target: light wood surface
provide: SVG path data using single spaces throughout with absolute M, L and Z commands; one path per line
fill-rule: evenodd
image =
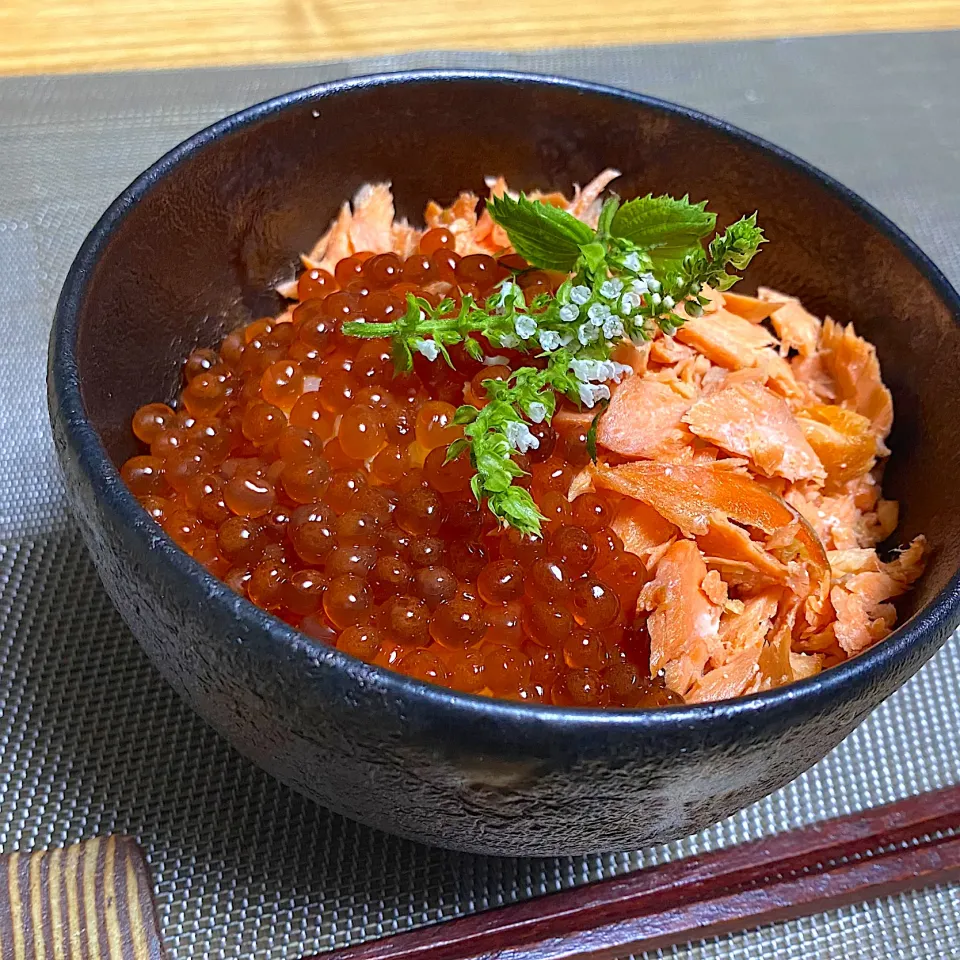
M 427 49 L 512 49 L 897 30 L 960 28 L 960 0 L 593 0 L 496 0 L 482 4 L 476 0 L 43 0 L 0 0 L 0 74 L 87 71 L 302 61 Z

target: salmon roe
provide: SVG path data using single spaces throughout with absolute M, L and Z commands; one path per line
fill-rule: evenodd
M 632 615 L 647 573 L 614 532 L 615 496 L 592 492 L 567 502 L 568 483 L 585 460 L 585 439 L 578 430 L 559 434 L 546 424 L 532 426 L 541 446 L 518 461 L 529 474 L 522 479 L 548 519 L 542 540 L 499 529 L 495 517 L 477 505 L 470 490 L 471 468 L 466 457 L 445 464 L 446 447 L 463 434 L 453 417 L 459 403 L 485 403 L 484 380 L 508 378 L 520 355 L 488 348 L 499 359 L 487 366 L 456 350 L 456 369 L 417 356 L 411 375 L 394 376 L 388 343 L 347 337 L 340 330 L 346 320 L 384 321 L 402 309 L 408 291 L 427 298 L 487 295 L 509 270 L 523 270 L 519 258 L 457 257 L 450 231 L 440 228 L 426 232 L 415 256 L 352 256 L 331 271 L 307 270 L 296 285 L 300 304 L 282 317 L 257 319 L 227 336 L 218 349 L 197 349 L 185 360 L 183 390 L 174 404 L 150 403 L 135 412 L 131 429 L 141 448 L 120 470 L 132 493 L 175 542 L 236 591 L 314 639 L 355 657 L 464 692 L 565 707 L 653 707 L 682 702 L 649 672 L 649 640 L 644 623 Z M 529 271 L 520 281 L 529 298 L 552 289 L 551 275 Z

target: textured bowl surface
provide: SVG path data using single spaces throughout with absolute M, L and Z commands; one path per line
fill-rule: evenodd
M 542 855 L 629 848 L 697 832 L 791 780 L 827 753 L 938 649 L 958 621 L 960 530 L 960 382 L 960 300 L 935 267 L 884 217 L 824 175 L 754 137 L 676 106 L 595 86 L 530 76 L 432 72 L 367 78 L 303 90 L 246 110 L 191 138 L 142 175 L 108 210 L 78 253 L 59 303 L 50 346 L 49 397 L 55 439 L 72 503 L 106 588 L 150 657 L 181 694 L 244 754 L 307 796 L 365 823 L 429 843 L 485 853 Z M 215 345 L 228 329 L 279 307 L 271 290 L 323 230 L 342 201 L 368 180 L 392 180 L 399 214 L 417 219 L 427 198 L 450 200 L 463 187 L 482 193 L 484 174 L 503 173 L 514 188 L 570 189 L 610 164 L 622 170 L 621 196 L 664 192 L 708 199 L 723 223 L 757 209 L 770 241 L 742 285 L 748 292 L 759 282 L 798 294 L 814 312 L 849 322 L 875 343 L 897 407 L 887 491 L 902 501 L 900 540 L 925 532 L 934 548 L 930 568 L 903 607 L 904 626 L 864 656 L 805 682 L 738 701 L 659 711 L 582 711 L 532 707 L 455 694 L 374 667 L 312 642 L 234 594 L 171 544 L 123 487 L 116 467 L 135 451 L 129 421 L 139 404 L 174 395 L 181 359 L 196 345 Z

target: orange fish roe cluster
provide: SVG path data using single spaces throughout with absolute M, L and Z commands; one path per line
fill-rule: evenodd
M 316 640 L 367 661 L 465 692 L 563 706 L 651 707 L 684 702 L 649 671 L 650 642 L 645 625 L 634 613 L 648 573 L 611 528 L 613 495 L 586 493 L 570 503 L 566 496 L 572 478 L 588 459 L 582 422 L 559 435 L 547 424 L 532 425 L 540 447 L 514 459 L 529 473 L 523 479 L 548 519 L 543 540 L 498 528 L 495 518 L 475 501 L 469 485 L 472 470 L 465 457 L 445 465 L 446 447 L 462 433 L 453 420 L 457 404 L 483 404 L 483 379 L 509 377 L 511 367 L 531 360 L 498 348 L 484 364 L 454 347 L 455 369 L 417 357 L 411 374 L 396 377 L 387 342 L 344 337 L 340 329 L 346 320 L 386 321 L 404 311 L 407 292 L 437 303 L 436 280 L 452 285 L 449 297 L 485 297 L 510 271 L 526 267 L 517 256 L 457 255 L 452 234 L 443 227 L 426 231 L 414 256 L 358 253 L 340 260 L 333 271 L 307 269 L 297 281 L 298 305 L 276 319 L 259 319 L 228 335 L 217 350 L 196 349 L 185 362 L 183 389 L 175 407 L 153 402 L 137 410 L 131 426 L 146 450 L 123 464 L 122 477 L 144 507 L 178 545 L 236 591 Z M 538 270 L 519 274 L 528 298 L 555 289 L 557 278 Z

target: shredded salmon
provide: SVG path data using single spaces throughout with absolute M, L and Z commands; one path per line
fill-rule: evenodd
M 772 296 L 767 298 L 755 297 L 728 292 L 723 295 L 725 309 L 753 323 L 759 323 L 769 318 L 773 312 L 777 310 L 787 302 L 786 298 L 780 299 Z
M 839 551 L 829 555 L 835 583 L 830 592 L 830 599 L 837 616 L 834 631 L 839 645 L 849 656 L 858 653 L 889 633 L 896 619 L 896 609 L 889 601 L 905 593 L 921 574 L 927 549 L 923 536 L 916 538 L 906 550 L 888 564 L 880 561 L 874 550 L 858 549 Z
M 801 357 L 810 357 L 816 352 L 821 331 L 821 324 L 818 318 L 806 311 L 797 300 L 789 299 L 771 313 L 771 324 L 781 342 L 781 351 L 785 356 L 791 349 L 796 350 Z
M 768 584 L 785 584 L 788 576 L 787 566 L 768 551 L 765 545 L 751 537 L 746 529 L 729 520 L 722 511 L 717 511 L 711 516 L 708 531 L 697 538 L 697 543 L 707 559 L 707 563 L 725 573 L 732 586 L 747 587 L 751 592 Z M 797 529 L 783 546 L 788 546 L 796 539 Z M 730 563 L 739 565 L 735 572 Z
M 721 309 L 698 318 L 690 319 L 678 330 L 676 336 L 683 343 L 692 347 L 712 362 L 732 370 L 756 366 L 760 361 L 760 351 L 776 342 L 772 334 L 762 326 L 755 324 L 724 309 Z
M 649 341 L 641 344 L 635 344 L 625 338 L 612 351 L 611 358 L 615 361 L 630 367 L 634 375 L 642 376 L 647 372 L 652 345 Z
M 609 183 L 620 176 L 620 171 L 609 168 L 602 172 L 585 186 L 582 190 L 577 185 L 574 197 L 567 207 L 568 212 L 592 226 L 596 226 L 601 206 L 600 198 Z
M 652 611 L 647 621 L 651 642 L 651 676 L 663 669 L 667 687 L 682 695 L 701 677 L 708 660 L 720 649 L 719 630 L 721 607 L 712 601 L 702 587 L 708 572 L 701 553 L 690 540 L 678 540 L 667 550 L 658 564 L 656 576 L 642 591 L 639 603 L 644 609 Z
M 675 455 L 692 440 L 692 436 L 683 419 L 690 405 L 689 400 L 666 384 L 650 379 L 630 377 L 615 391 L 609 407 L 598 424 L 597 441 L 607 449 L 625 456 L 651 458 Z M 645 416 L 638 423 L 637 410 L 645 410 Z
M 697 436 L 712 442 L 727 452 L 749 458 L 757 470 L 766 476 L 781 476 L 793 482 L 802 479 L 823 480 L 826 475 L 824 468 L 786 402 L 758 383 L 748 381 L 726 385 L 717 392 L 693 405 L 683 416 L 683 420 Z
M 624 550 L 634 554 L 644 561 L 648 569 L 653 569 L 656 565 L 652 558 L 659 555 L 660 548 L 673 542 L 678 534 L 677 527 L 651 507 L 641 501 L 624 498 L 616 504 L 616 512 L 611 525 L 614 531 L 621 539 Z
M 824 321 L 819 347 L 824 359 L 824 365 L 835 381 L 842 406 L 869 418 L 879 438 L 885 439 L 890 431 L 893 419 L 892 395 L 883 383 L 875 348 L 856 333 L 852 324 L 844 327 L 828 318 Z
M 650 673 L 691 704 L 742 696 L 808 677 L 859 653 L 886 637 L 897 624 L 896 602 L 923 574 L 929 549 L 922 535 L 886 561 L 876 549 L 897 530 L 898 502 L 883 497 L 880 483 L 893 419 L 892 396 L 883 382 L 876 349 L 852 327 L 813 314 L 793 295 L 761 286 L 755 296 L 704 288 L 704 315 L 690 319 L 679 304 L 675 312 L 684 321 L 673 338 L 658 333 L 650 342 L 617 344 L 612 357 L 632 372 L 617 386 L 596 428 L 598 458 L 571 478 L 569 500 L 595 490 L 606 496 L 623 550 L 640 558 L 649 578 L 628 618 L 645 618 L 650 638 Z M 309 268 L 331 269 L 340 259 L 360 252 L 414 254 L 424 230 L 396 218 L 389 184 L 363 186 L 301 261 Z M 426 229 L 444 226 L 454 235 L 456 253 L 511 254 L 509 236 L 492 219 L 480 197 L 466 190 L 446 205 L 428 202 L 423 219 Z M 528 193 L 595 226 L 606 188 L 620 173 L 608 168 L 568 198 L 560 192 Z M 588 431 L 597 414 L 562 400 L 551 424 L 562 437 Z M 486 178 L 487 197 L 516 195 L 502 176 Z M 296 300 L 296 282 L 277 286 L 283 295 Z
M 558 407 L 551 424 L 558 433 L 562 435 L 575 430 L 588 431 L 595 417 L 595 413 L 588 410 L 581 410 L 565 402 Z
M 874 547 L 894 533 L 898 517 L 897 503 L 882 497 L 879 483 L 893 411 L 874 348 L 850 327 L 817 318 L 791 296 L 762 288 L 758 298 L 719 294 L 703 317 L 685 322 L 673 343 L 658 336 L 648 347 L 634 375 L 617 388 L 597 430 L 600 461 L 586 468 L 591 488 L 618 493 L 621 515 L 616 528 L 626 548 L 643 558 L 655 576 L 640 602 L 657 643 L 651 663 L 688 702 L 703 702 L 747 694 L 811 676 L 885 638 L 897 623 L 894 601 L 908 591 L 923 572 L 928 547 L 919 537 L 897 558 L 884 564 Z M 743 611 L 724 613 L 720 623 L 721 655 L 711 645 L 713 632 L 692 630 L 685 645 L 676 638 L 679 626 L 696 622 L 708 601 L 718 607 L 719 592 L 707 589 L 689 545 L 694 545 L 705 568 L 725 585 L 729 603 L 743 603 Z
M 720 639 L 723 646 L 723 659 L 719 662 L 726 662 L 743 653 L 752 652 L 755 658 L 759 656 L 767 636 L 770 631 L 780 603 L 780 590 L 768 588 L 757 592 L 744 601 L 741 610 L 724 614 L 720 628 Z
M 804 436 L 819 459 L 832 483 L 838 485 L 862 476 L 872 470 L 878 456 L 885 451 L 874 432 L 872 422 L 862 414 L 834 405 L 816 404 L 802 412 L 797 421 Z
M 697 703 L 729 699 L 754 691 L 748 689 L 759 680 L 761 671 L 758 662 L 758 651 L 746 650 L 723 665 L 710 670 L 697 680 L 686 693 L 685 700 L 689 703 Z
M 675 338 L 660 336 L 651 343 L 649 351 L 649 360 L 655 363 L 664 364 L 675 364 L 695 356 L 695 350 L 679 342 Z
M 301 259 L 305 268 L 332 271 L 340 260 L 362 251 L 376 254 L 393 252 L 405 258 L 415 253 L 423 232 L 402 219 L 395 219 L 395 207 L 389 183 L 366 184 L 359 189 L 350 203 L 344 203 L 327 231 Z M 433 200 L 427 203 L 424 213 L 425 228 L 445 227 L 453 234 L 456 252 L 461 256 L 480 253 L 494 255 L 512 251 L 506 232 L 494 223 L 486 209 L 479 210 L 480 197 L 469 191 L 463 191 L 446 208 Z M 572 201 L 559 192 L 528 192 L 528 197 L 565 209 L 592 226 L 596 225 L 603 193 L 610 182 L 620 176 L 620 172 L 611 168 L 603 171 L 583 188 L 576 187 Z M 509 190 L 506 180 L 499 176 L 485 178 L 489 197 L 517 194 Z M 277 292 L 290 299 L 296 299 L 297 287 L 295 280 L 288 280 L 276 285 Z

